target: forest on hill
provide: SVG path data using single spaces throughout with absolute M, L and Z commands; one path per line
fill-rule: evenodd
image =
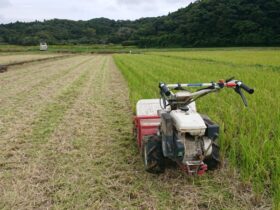
M 51 20 L 28 22 L 30 23 L 18 22 L 0 25 L 0 43 L 24 45 L 36 45 L 42 40 L 46 41 L 50 44 L 109 44 L 136 45 L 140 47 L 199 47 L 234 46 L 280 46 L 280 0 L 198 0 L 186 7 L 177 11 L 164 16 L 151 18 L 144 18 L 133 21 L 125 20 L 120 20 L 116 21 L 105 18 L 98 18 L 85 21 L 78 21 L 55 19 Z

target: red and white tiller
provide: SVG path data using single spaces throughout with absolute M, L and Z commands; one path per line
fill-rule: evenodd
M 195 101 L 200 98 L 210 93 L 216 92 L 226 87 L 234 89 L 242 98 L 243 102 L 247 107 L 247 101 L 241 90 L 243 89 L 250 94 L 254 94 L 254 89 L 251 89 L 242 82 L 232 78 L 225 81 L 221 80 L 218 82 L 191 84 L 171 84 L 159 83 L 160 95 L 160 99 L 147 99 L 138 101 L 136 108 L 136 115 L 134 118 L 134 130 L 137 137 L 137 142 L 144 160 L 145 170 L 152 173 L 162 173 L 165 169 L 165 160 L 169 159 L 177 163 L 184 171 L 190 175 L 202 175 L 208 170 L 216 169 L 220 165 L 218 140 L 219 132 L 219 127 L 216 123 L 212 122 L 210 118 L 197 112 Z M 203 88 L 191 93 L 186 87 Z

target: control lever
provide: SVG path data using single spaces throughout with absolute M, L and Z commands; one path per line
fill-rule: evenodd
M 232 78 L 226 79 L 226 83 L 231 82 L 233 80 L 234 80 L 235 77 L 230 77 Z
M 241 90 L 242 89 L 238 86 L 236 86 L 234 90 L 236 90 L 234 91 L 240 95 L 245 106 L 248 107 L 248 104 L 246 98 Z

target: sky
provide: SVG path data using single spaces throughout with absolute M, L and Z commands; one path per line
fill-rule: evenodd
M 82 20 L 88 20 L 93 18 L 104 17 L 117 20 L 134 20 L 143 17 L 152 17 L 164 15 L 177 10 L 180 8 L 185 7 L 195 0 L 0 0 L 0 23 L 6 23 L 18 21 L 22 21 L 27 22 L 31 21 L 57 18 L 61 19 Z

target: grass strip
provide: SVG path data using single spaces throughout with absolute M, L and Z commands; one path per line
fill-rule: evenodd
M 263 69 L 268 69 L 268 68 L 272 70 L 273 71 L 280 71 L 280 66 L 269 65 L 261 64 L 238 64 L 230 62 L 223 61 L 219 61 L 214 59 L 206 58 L 191 58 L 180 56 L 173 55 L 155 54 L 151 54 L 154 56 L 164 57 L 168 58 L 177 59 L 185 61 L 194 61 L 207 63 L 218 64 L 227 65 L 233 67 L 249 67 Z
M 41 143 L 45 142 L 48 138 L 54 131 L 60 122 L 62 121 L 66 111 L 72 106 L 80 92 L 81 89 L 85 83 L 89 78 L 88 75 L 88 71 L 84 73 L 77 79 L 77 80 L 73 82 L 71 86 L 67 87 L 56 99 L 55 101 L 47 105 L 45 109 L 43 110 L 37 120 L 34 121 L 34 126 L 31 134 L 28 138 L 34 143 Z

